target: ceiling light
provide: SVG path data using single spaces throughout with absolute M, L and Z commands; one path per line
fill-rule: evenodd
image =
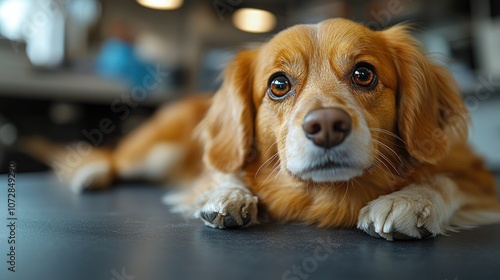
M 181 7 L 183 3 L 183 0 L 136 0 L 138 3 L 145 7 L 154 9 L 163 10 L 171 10 L 176 9 Z
M 276 17 L 271 13 L 267 11 L 258 9 L 248 8 L 239 9 L 234 13 L 233 20 L 234 25 L 239 29 L 247 32 L 256 33 L 261 33 L 268 32 L 274 29 L 276 25 Z

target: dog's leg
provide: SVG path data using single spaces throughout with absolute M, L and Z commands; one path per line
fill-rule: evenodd
M 475 210 L 468 210 L 468 207 L 473 206 L 479 202 L 462 191 L 453 180 L 445 176 L 438 176 L 429 181 L 410 185 L 396 192 L 382 196 L 372 201 L 359 212 L 358 227 L 373 236 L 384 238 L 388 240 L 400 239 L 416 239 L 443 234 L 447 231 L 474 226 L 500 220 L 500 212 L 490 211 L 483 205 L 484 210 L 476 211 L 476 218 L 471 218 Z M 482 201 L 488 203 L 488 199 Z M 492 199 L 492 206 L 495 201 Z
M 134 148 L 125 153 L 123 150 L 127 150 L 127 144 L 114 151 L 102 149 L 96 149 L 91 155 L 84 158 L 81 164 L 71 170 L 74 171 L 63 181 L 68 181 L 71 189 L 76 193 L 88 190 L 96 190 L 108 188 L 114 180 L 119 179 L 127 180 L 136 179 L 151 181 L 155 182 L 160 181 L 168 177 L 177 166 L 184 158 L 185 147 L 183 145 L 166 142 L 158 142 L 154 143 L 137 141 Z M 57 168 L 53 168 L 57 174 Z
M 182 212 L 192 214 L 196 218 L 201 218 L 207 226 L 215 228 L 234 228 L 247 227 L 254 224 L 258 224 L 257 216 L 258 212 L 257 204 L 258 200 L 245 185 L 236 175 L 213 172 L 207 172 L 200 180 L 197 184 L 194 189 L 188 192 L 182 192 L 168 195 L 164 198 L 164 202 L 174 206 L 174 211 Z
M 55 164 L 58 161 L 51 162 L 52 168 L 56 174 L 61 173 L 59 170 L 64 170 L 65 173 L 62 179 L 69 184 L 71 190 L 78 193 L 83 191 L 104 189 L 110 186 L 112 182 L 118 179 L 142 179 L 150 181 L 158 181 L 163 179 L 170 174 L 178 162 L 182 161 L 184 154 L 184 147 L 173 143 L 163 142 L 153 134 L 136 137 L 133 134 L 120 143 L 117 149 L 113 150 L 109 150 L 101 148 L 93 148 L 89 154 L 82 157 L 78 165 L 69 167 L 62 168 Z
M 118 177 L 124 179 L 144 179 L 152 181 L 161 181 L 167 178 L 175 181 L 198 175 L 201 168 L 201 162 L 202 146 L 192 135 L 195 128 L 203 117 L 209 105 L 209 99 L 204 97 L 183 100 L 161 109 L 149 120 L 120 143 L 112 155 Z
M 89 155 L 83 157 L 80 163 L 76 167 L 72 167 L 70 173 L 64 176 L 65 177 L 61 180 L 68 183 L 71 190 L 77 193 L 87 190 L 97 190 L 104 189 L 110 186 L 114 179 L 115 175 L 112 160 L 112 152 L 109 150 L 101 148 L 93 148 Z M 60 171 L 55 165 L 55 163 L 52 163 L 52 168 L 57 176 Z
M 210 103 L 209 97 L 203 97 L 185 99 L 158 110 L 154 116 L 121 140 L 118 146 L 114 150 L 94 146 L 85 142 L 78 142 L 65 145 L 57 144 L 40 137 L 33 137 L 21 139 L 16 143 L 19 149 L 49 165 L 60 180 L 68 184 L 73 191 L 78 192 L 86 190 L 103 189 L 108 187 L 116 179 L 143 179 L 153 181 L 159 181 L 168 178 L 174 181 L 196 177 L 200 172 L 202 147 L 200 143 L 191 136 L 194 129 L 202 119 Z
M 114 171 L 112 161 L 112 153 L 109 149 L 95 147 L 88 143 L 84 142 L 77 142 L 65 145 L 57 144 L 41 137 L 32 137 L 19 140 L 17 144 L 19 149 L 50 166 L 57 178 L 62 182 L 67 183 L 74 192 L 80 192 L 87 189 L 101 189 L 110 185 L 114 178 Z
M 120 179 L 128 180 L 133 179 L 138 179 L 156 182 L 161 181 L 169 177 L 172 172 L 185 156 L 186 148 L 180 143 L 158 142 L 146 146 L 141 150 L 134 154 L 126 153 L 114 153 L 114 159 L 117 176 Z M 122 150 L 127 148 L 125 147 L 121 147 Z

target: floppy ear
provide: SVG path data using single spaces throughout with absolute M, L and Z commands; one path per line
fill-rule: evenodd
M 398 126 L 399 132 L 404 141 L 409 154 L 418 160 L 424 162 L 435 163 L 447 154 L 453 137 L 460 137 L 465 138 L 467 134 L 467 127 L 469 116 L 460 95 L 459 89 L 450 72 L 444 67 L 430 61 L 422 51 L 420 42 L 411 36 L 407 26 L 399 25 L 383 31 L 392 54 L 397 68 L 399 84 L 398 93 Z
M 256 50 L 240 52 L 227 67 L 223 84 L 213 97 L 211 106 L 204 119 L 199 126 L 202 141 L 204 145 L 204 160 L 207 165 L 218 170 L 226 173 L 230 173 L 241 169 L 250 150 L 253 140 L 253 122 L 255 114 L 255 109 L 253 103 L 253 61 L 256 55 Z

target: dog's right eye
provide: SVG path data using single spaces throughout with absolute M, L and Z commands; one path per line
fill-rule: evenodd
M 352 83 L 355 85 L 365 89 L 371 89 L 375 87 L 377 83 L 377 76 L 374 69 L 370 64 L 363 63 L 356 65 L 356 66 L 352 74 Z
M 280 75 L 275 76 L 270 79 L 270 82 L 268 92 L 269 97 L 274 100 L 280 100 L 284 98 L 291 90 L 292 87 L 290 82 L 288 78 L 283 74 L 278 74 Z

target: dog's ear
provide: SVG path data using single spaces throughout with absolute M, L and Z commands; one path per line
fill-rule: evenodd
M 410 155 L 423 162 L 435 163 L 447 154 L 453 137 L 466 137 L 469 115 L 460 96 L 459 89 L 451 74 L 446 68 L 431 61 L 424 53 L 419 42 L 409 34 L 409 27 L 402 25 L 398 25 L 383 31 L 385 37 L 393 56 L 397 68 L 399 84 L 398 93 L 398 128 L 401 136 L 405 142 L 406 148 Z
M 255 114 L 255 109 L 253 103 L 253 83 L 254 61 L 256 57 L 257 50 L 241 51 L 231 62 L 226 69 L 225 76 L 222 86 L 216 93 L 212 99 L 212 104 L 204 119 L 198 128 L 204 145 L 204 160 L 207 165 L 220 171 L 227 173 L 234 172 L 242 168 L 250 150 L 253 142 L 253 121 Z

